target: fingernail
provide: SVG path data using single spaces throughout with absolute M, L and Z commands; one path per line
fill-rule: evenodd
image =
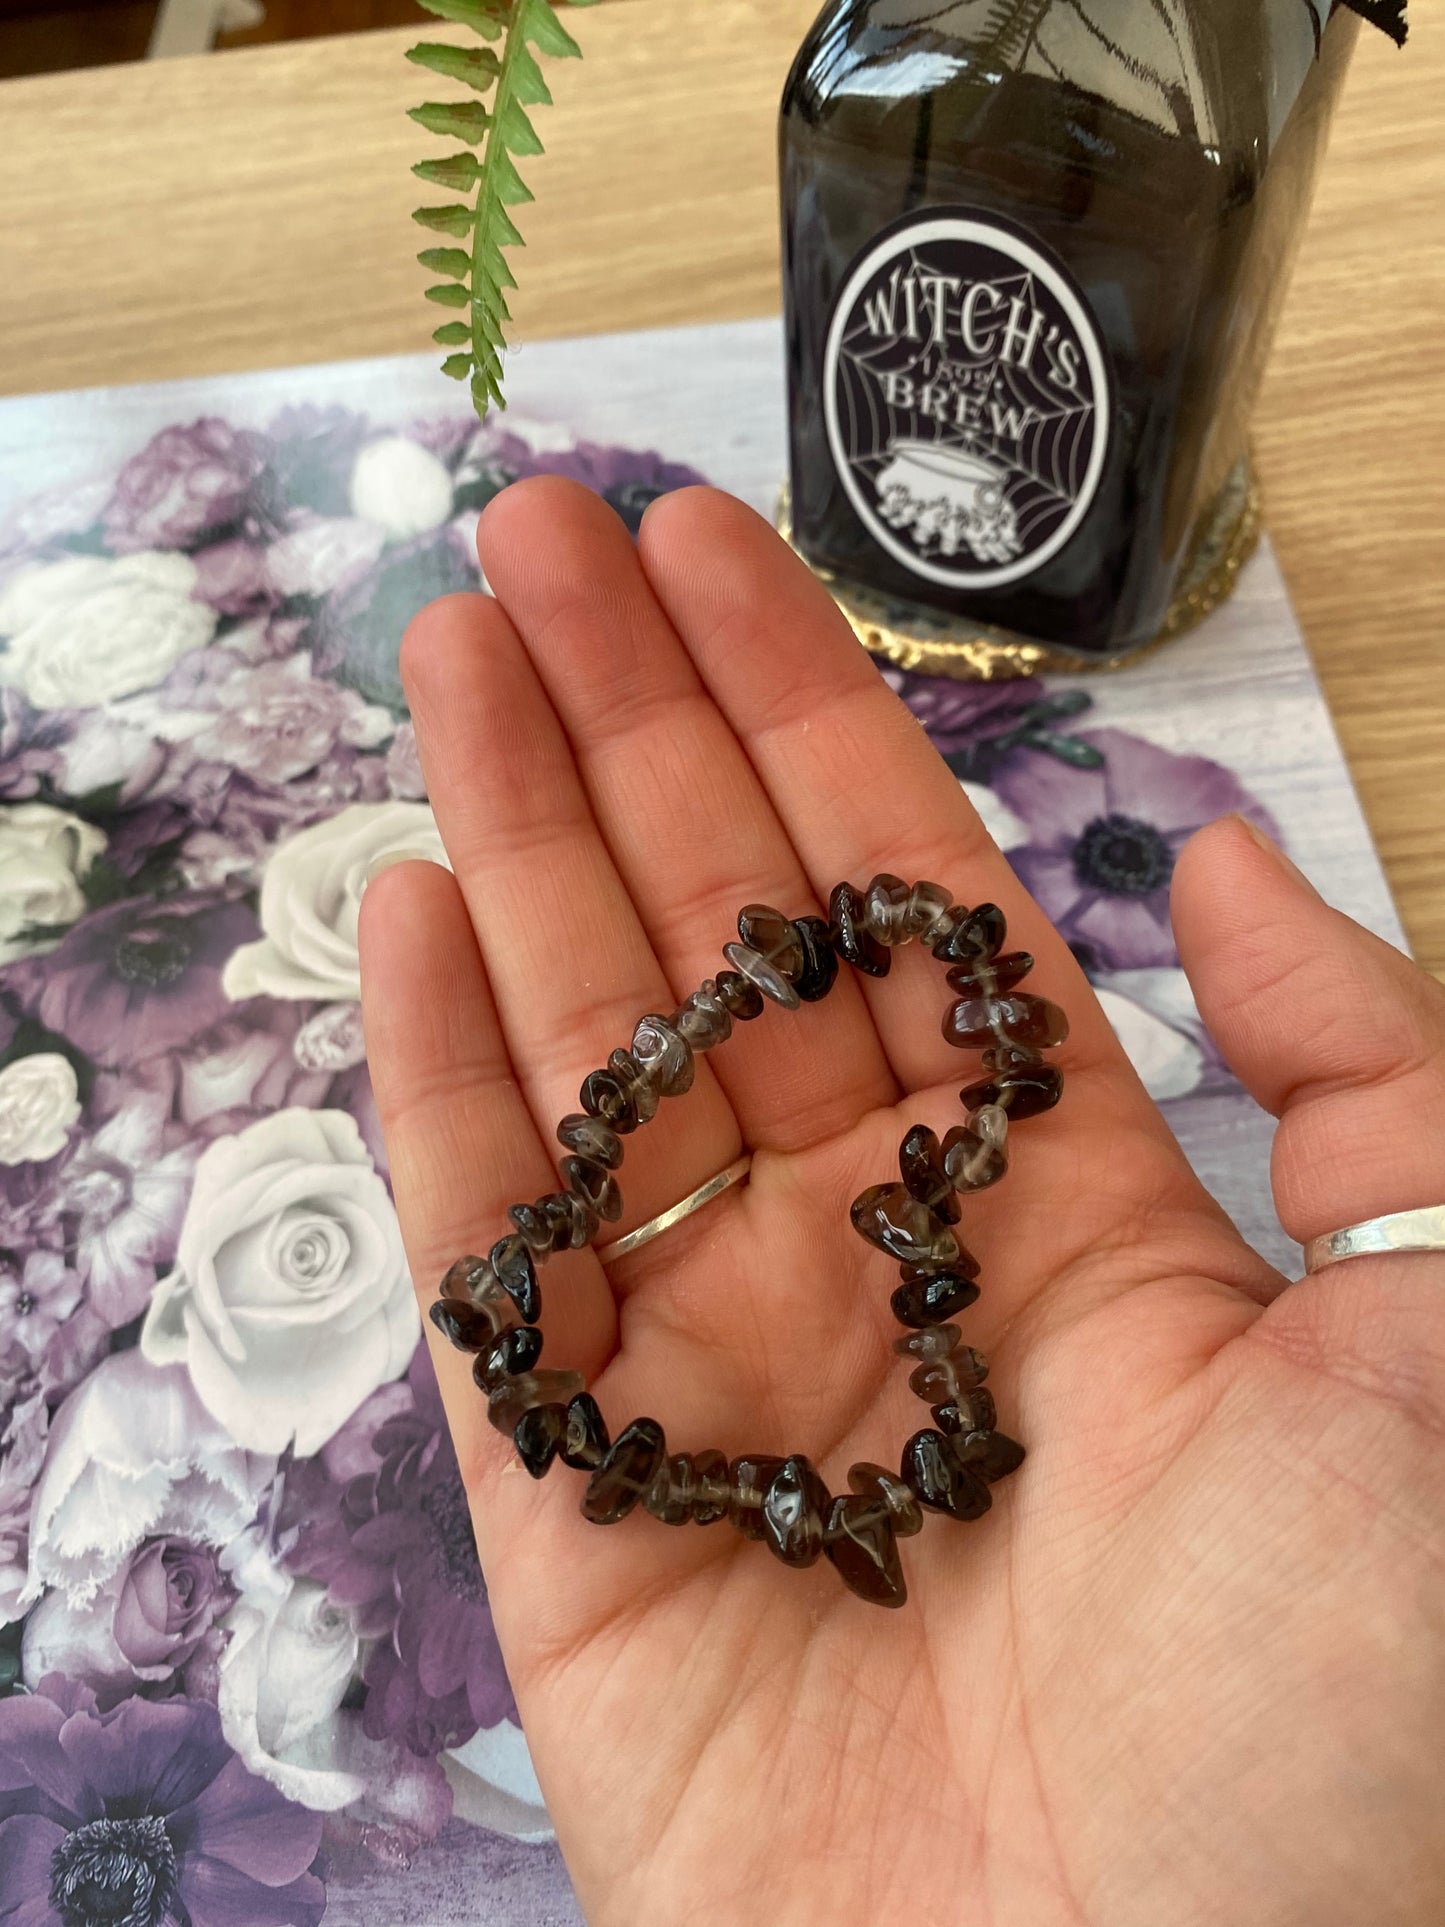
M 1234 818 L 1258 846 L 1263 850 L 1288 874 L 1312 894 L 1319 895 L 1318 890 L 1306 875 L 1258 825 L 1241 814 L 1235 813 Z
M 384 851 L 372 858 L 364 872 L 362 884 L 363 890 L 386 870 L 401 863 L 416 861 L 435 861 L 434 853 L 417 848 L 398 848 Z

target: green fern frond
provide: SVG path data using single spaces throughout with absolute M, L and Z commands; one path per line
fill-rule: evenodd
M 447 355 L 442 371 L 452 378 L 469 381 L 474 406 L 483 417 L 492 405 L 505 407 L 501 366 L 510 314 L 505 291 L 518 285 L 502 250 L 524 242 L 508 210 L 533 200 L 513 158 L 540 155 L 544 149 L 526 109 L 551 103 L 552 97 L 535 55 L 576 58 L 581 51 L 554 11 L 555 0 L 419 0 L 435 17 L 469 26 L 487 42 L 500 42 L 500 52 L 424 42 L 407 51 L 412 63 L 493 97 L 490 109 L 479 102 L 427 103 L 408 112 L 426 130 L 479 150 L 415 164 L 412 172 L 427 182 L 458 192 L 476 191 L 474 203 L 417 209 L 412 218 L 426 228 L 471 242 L 471 248 L 427 248 L 418 257 L 424 268 L 452 278 L 426 290 L 426 299 L 445 307 L 469 310 L 469 322 L 448 322 L 433 334 L 439 345 L 467 350 Z M 572 5 L 591 5 L 595 0 L 569 0 Z

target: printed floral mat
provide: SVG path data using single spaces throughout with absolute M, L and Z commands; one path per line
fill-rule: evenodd
M 128 1896 L 130 1927 L 394 1927 L 545 1927 L 578 1919 L 519 1732 L 401 1246 L 361 1047 L 355 932 L 362 879 L 385 851 L 438 845 L 395 667 L 404 621 L 432 596 L 479 583 L 472 538 L 479 508 L 511 478 L 550 469 L 590 482 L 633 524 L 658 491 L 706 476 L 769 509 L 782 466 L 778 331 L 764 323 L 529 348 L 514 365 L 515 413 L 479 431 L 426 360 L 355 365 L 0 404 L 0 1914 L 2 1927 L 82 1927 L 98 1882 Z M 1273 563 L 1266 552 L 1206 629 L 1123 677 L 981 687 L 891 675 L 1093 977 L 1117 1028 L 1205 1178 L 1270 1257 L 1292 1262 L 1267 1200 L 1267 1124 L 1225 1070 L 1195 1014 L 1168 929 L 1167 884 L 1181 841 L 1220 811 L 1240 809 L 1280 837 L 1336 901 L 1398 940 L 1398 928 Z

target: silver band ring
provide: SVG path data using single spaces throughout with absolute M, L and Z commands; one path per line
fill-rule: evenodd
M 1305 1276 L 1311 1275 L 1335 1263 L 1357 1256 L 1406 1251 L 1445 1251 L 1445 1203 L 1381 1216 L 1317 1237 L 1304 1246 Z
M 746 1179 L 752 1163 L 752 1153 L 745 1153 L 724 1170 L 711 1178 L 681 1200 L 628 1233 L 603 1247 L 597 1247 L 597 1255 L 605 1265 L 635 1251 L 703 1207 L 728 1188 Z

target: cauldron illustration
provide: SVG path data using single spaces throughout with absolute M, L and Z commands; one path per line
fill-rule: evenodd
M 900 440 L 889 444 L 887 462 L 875 478 L 881 516 L 894 528 L 906 531 L 921 553 L 953 557 L 965 548 L 981 561 L 1005 564 L 1021 552 L 1014 512 L 1004 493 L 1009 472 L 983 457 L 943 443 Z

